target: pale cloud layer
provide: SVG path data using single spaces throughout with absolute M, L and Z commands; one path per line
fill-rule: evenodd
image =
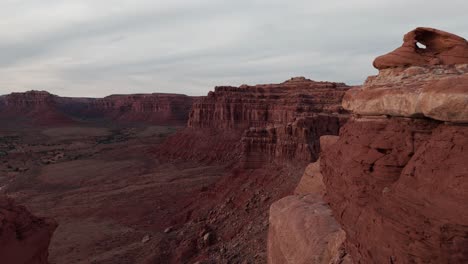
M 232 85 L 280 82 L 294 76 L 304 76 L 312 79 L 345 82 L 349 84 L 360 84 L 368 76 L 376 73 L 371 64 L 374 58 L 401 45 L 402 35 L 418 26 L 435 27 L 464 37 L 468 37 L 467 0 L 380 0 L 325 1 L 295 0 L 189 0 L 0 0 L 0 94 L 30 90 L 46 90 L 62 96 L 91 96 L 96 97 L 119 93 L 140 93 L 165 92 L 204 95 L 216 85 Z

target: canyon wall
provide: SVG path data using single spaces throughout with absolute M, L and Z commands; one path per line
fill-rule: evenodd
M 324 199 L 333 213 L 334 220 L 327 219 L 329 224 L 336 221 L 346 234 L 343 250 L 354 263 L 466 263 L 468 259 L 468 171 L 468 43 L 464 39 L 449 33 L 429 28 L 419 28 L 405 35 L 403 46 L 388 54 L 374 60 L 374 66 L 379 69 L 379 74 L 368 78 L 363 87 L 351 89 L 344 97 L 342 106 L 352 112 L 353 117 L 342 127 L 338 138 L 321 151 L 319 172 L 325 187 Z M 308 225 L 303 229 L 314 237 L 301 241 L 297 248 L 308 247 L 313 251 L 323 251 L 323 247 L 312 242 L 319 236 L 323 236 L 323 226 Z M 299 253 L 286 246 L 291 242 L 282 242 L 283 247 L 275 247 L 269 254 L 273 259 L 269 263 L 278 263 L 278 252 L 297 258 Z M 301 210 L 302 218 L 315 219 L 321 215 L 320 210 Z M 270 223 L 278 222 L 285 215 L 276 213 L 276 207 L 271 206 Z M 291 219 L 280 227 L 270 227 L 270 232 L 283 227 L 293 235 L 294 227 L 290 223 L 297 220 Z M 273 236 L 268 244 L 279 244 L 278 240 Z M 296 215 L 300 212 L 288 211 L 287 215 Z M 425 49 L 418 47 L 417 42 L 424 44 Z M 293 206 L 293 202 L 282 207 Z
M 146 94 L 124 95 L 114 95 L 103 98 L 80 98 L 60 97 L 44 91 L 31 91 L 23 93 L 14 93 L 0 97 L 0 118 L 7 120 L 22 118 L 27 122 L 39 125 L 61 125 L 72 124 L 85 121 L 92 121 L 97 120 L 115 123 L 142 123 L 160 125 L 177 125 L 182 126 L 187 122 L 189 113 L 193 103 L 194 97 L 176 94 Z
M 36 217 L 32 215 L 22 206 L 15 205 L 12 200 L 4 196 L 0 196 L 0 262 L 11 264 L 48 264 L 48 248 L 53 233 L 57 226 L 55 222 Z
M 182 156 L 190 159 L 223 160 L 236 158 L 240 159 L 246 168 L 257 168 L 266 163 L 289 161 L 309 162 L 317 158 L 319 147 L 318 139 L 322 135 L 337 134 L 340 126 L 345 123 L 348 117 L 347 112 L 341 106 L 342 97 L 349 87 L 342 83 L 322 82 L 315 82 L 300 76 L 279 84 L 258 85 L 254 86 L 243 85 L 239 87 L 217 87 L 205 97 L 196 100 L 191 111 L 187 130 L 176 135 L 167 141 L 168 145 L 163 155 L 170 156 Z M 210 146 L 207 150 L 211 150 L 212 157 L 207 157 L 206 147 Z M 168 149 L 172 146 L 180 146 L 175 148 Z M 184 148 L 188 144 L 193 147 Z M 179 142 L 186 142 L 182 146 Z M 201 141 L 204 146 L 199 146 Z

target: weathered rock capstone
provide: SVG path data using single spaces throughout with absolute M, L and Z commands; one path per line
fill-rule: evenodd
M 405 35 L 403 46 L 388 54 L 377 58 L 374 63 L 375 67 L 379 69 L 379 75 L 369 77 L 361 88 L 354 88 L 346 94 L 343 100 L 343 107 L 351 111 L 356 115 L 371 116 L 385 115 L 407 117 L 426 117 L 441 121 L 460 123 L 468 122 L 468 42 L 464 39 L 455 35 L 434 29 L 426 28 L 418 28 Z M 416 47 L 416 41 L 427 44 L 426 49 Z

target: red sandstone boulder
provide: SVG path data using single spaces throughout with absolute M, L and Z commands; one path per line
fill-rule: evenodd
M 330 208 L 323 202 L 319 196 L 311 194 L 304 196 L 288 196 L 272 204 L 270 208 L 270 221 L 268 240 L 268 264 L 296 264 L 321 263 L 325 264 L 352 263 L 344 251 L 342 244 L 345 239 L 345 234 L 333 218 Z
M 0 263 L 11 264 L 44 264 L 48 263 L 48 248 L 52 234 L 57 226 L 55 222 L 36 217 L 30 214 L 24 207 L 15 205 L 12 200 L 0 195 Z

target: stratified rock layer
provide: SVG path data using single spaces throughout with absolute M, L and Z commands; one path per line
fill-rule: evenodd
M 468 122 L 468 64 L 461 65 L 442 66 L 429 66 L 425 67 L 417 66 L 413 66 L 405 68 L 392 68 L 380 70 L 379 75 L 375 76 L 369 77 L 364 85 L 360 88 L 351 89 L 344 97 L 342 106 L 357 115 L 372 116 L 385 115 L 409 117 L 427 117 L 438 120 L 460 123 Z
M 57 225 L 53 222 L 38 218 L 30 214 L 24 207 L 15 205 L 12 200 L 0 195 L 0 263 L 17 264 L 48 264 L 48 248 L 51 237 Z
M 229 86 L 216 87 L 214 92 L 211 92 L 206 96 L 195 102 L 188 124 L 189 127 L 202 128 L 236 128 L 261 127 L 270 124 L 278 124 L 283 125 L 293 121 L 297 118 L 311 115 L 313 113 L 339 113 L 344 112 L 341 106 L 341 101 L 344 93 L 349 87 L 342 83 L 320 82 L 312 81 L 302 77 L 297 77 L 280 84 L 275 84 L 251 86 L 244 85 L 240 87 L 227 87 Z
M 329 134 L 336 135 L 341 125 L 347 120 L 348 116 L 341 106 L 342 97 L 349 87 L 342 83 L 322 82 L 315 82 L 302 77 L 296 77 L 280 84 L 233 87 L 217 87 L 205 97 L 200 98 L 194 103 L 188 123 L 188 129 L 169 139 L 170 144 L 162 148 L 165 155 L 193 158 L 202 156 L 204 160 L 207 154 L 196 150 L 201 148 L 184 147 L 176 143 L 180 141 L 187 141 L 189 145 L 193 145 L 192 141 L 207 141 L 207 146 L 213 146 L 211 151 L 217 160 L 225 160 L 233 157 L 232 153 L 236 153 L 236 157 L 240 158 L 245 168 L 257 168 L 266 163 L 290 161 L 310 162 L 318 158 L 319 144 L 318 140 L 320 136 Z M 202 133 L 211 136 L 207 140 L 199 137 L 187 138 L 194 131 L 205 131 Z M 227 140 L 226 148 L 214 145 L 213 141 L 222 142 L 224 136 Z M 234 135 L 237 135 L 239 144 L 234 144 Z M 181 147 L 172 148 L 176 145 Z
M 348 122 L 342 129 L 339 141 L 321 156 L 321 170 L 327 190 L 327 198 L 336 218 L 347 233 L 346 249 L 357 263 L 465 263 L 468 259 L 468 203 L 468 166 L 468 126 L 445 125 L 434 121 L 394 118 L 390 119 L 359 119 Z
M 309 117 L 298 118 L 293 122 L 282 125 L 274 125 L 258 128 L 254 127 L 246 130 L 242 138 L 243 156 L 243 162 L 246 167 L 254 167 L 265 162 L 271 162 L 276 160 L 285 161 L 307 162 L 315 161 L 318 157 L 320 149 L 320 144 L 319 140 L 322 135 L 337 135 L 341 126 L 347 121 L 348 115 L 322 114 L 313 114 Z

